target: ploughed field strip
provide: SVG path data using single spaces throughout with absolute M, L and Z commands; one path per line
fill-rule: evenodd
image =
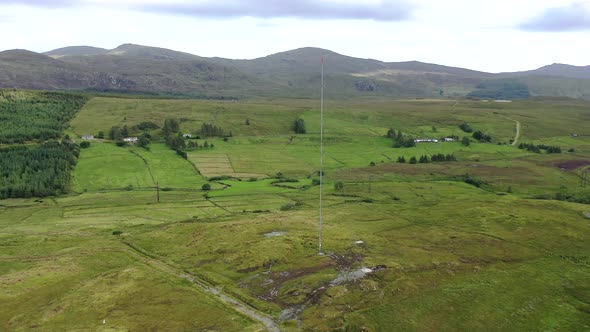
M 221 176 L 226 176 L 243 179 L 254 178 L 263 178 L 269 176 L 266 174 L 248 173 L 236 172 L 233 167 L 229 157 L 227 154 L 206 154 L 202 155 L 197 153 L 189 153 L 189 159 L 200 172 L 202 176 L 209 178 Z

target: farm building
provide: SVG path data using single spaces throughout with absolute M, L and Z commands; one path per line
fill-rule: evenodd
M 185 138 L 189 138 L 188 139 L 192 138 L 192 134 L 188 133 L 187 134 L 183 134 L 184 139 Z
M 419 139 L 415 139 L 414 142 L 417 143 L 423 143 L 427 142 L 434 143 L 438 143 L 438 139 L 421 138 Z
M 457 141 L 453 138 L 451 137 L 448 137 L 444 138 L 444 141 L 447 142 L 453 142 Z
M 84 140 L 93 140 L 96 138 L 92 135 L 83 135 L 82 138 Z
M 127 137 L 123 139 L 124 142 L 135 143 L 138 141 L 138 137 Z

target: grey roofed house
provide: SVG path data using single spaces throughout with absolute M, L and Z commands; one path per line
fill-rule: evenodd
M 84 140 L 93 140 L 95 139 L 94 135 L 83 135 L 82 138 Z
M 187 134 L 183 134 L 183 137 L 188 138 L 192 138 L 192 134 L 188 133 Z

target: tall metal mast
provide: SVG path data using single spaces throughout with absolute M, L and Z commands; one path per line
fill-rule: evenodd
M 320 161 L 319 184 L 320 188 L 319 197 L 319 255 L 323 255 L 322 246 L 322 225 L 323 221 L 322 206 L 323 182 L 323 120 L 324 98 L 324 59 L 322 56 L 321 63 L 321 81 L 320 112 Z

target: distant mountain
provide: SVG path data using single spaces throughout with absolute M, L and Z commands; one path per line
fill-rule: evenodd
M 184 61 L 193 60 L 201 60 L 205 58 L 187 53 L 161 48 L 137 45 L 133 44 L 123 44 L 116 48 L 107 52 L 107 54 L 112 55 L 131 57 L 137 57 L 145 59 L 179 61 L 186 60 Z
M 460 97 L 468 95 L 537 96 L 561 96 L 590 99 L 590 68 L 556 64 L 525 72 L 494 74 L 415 61 L 403 62 L 384 62 L 372 59 L 360 59 L 317 48 L 303 48 L 279 53 L 251 60 L 237 60 L 218 58 L 206 58 L 191 54 L 160 48 L 129 44 L 125 44 L 111 50 L 86 46 L 66 47 L 40 54 L 23 50 L 0 51 L 0 88 L 61 89 L 95 90 L 129 92 L 157 92 L 207 96 L 230 96 L 241 97 L 258 96 L 281 97 L 317 97 L 320 77 L 320 60 L 325 58 L 326 88 L 331 97 L 379 96 L 407 98 L 422 97 Z M 512 87 L 518 87 L 517 93 L 511 94 Z
M 56 58 L 67 56 L 79 56 L 94 55 L 105 54 L 109 52 L 109 50 L 90 46 L 73 46 L 61 48 L 47 52 L 44 52 L 43 54 Z
M 440 90 L 448 90 L 452 93 L 467 94 L 473 87 L 491 74 L 418 62 L 414 61 L 410 62 L 388 63 L 371 59 L 362 59 L 345 56 L 331 51 L 317 48 L 302 48 L 294 50 L 283 52 L 252 60 L 235 60 L 215 58 L 211 60 L 221 64 L 234 66 L 243 72 L 272 82 L 279 85 L 307 93 L 317 90 L 317 84 L 320 78 L 319 73 L 320 62 L 323 57 L 326 63 L 326 72 L 332 94 L 353 95 L 362 94 L 385 95 L 397 97 L 410 96 L 419 97 L 423 96 L 440 95 Z
M 11 50 L 9 51 L 0 52 L 0 88 L 10 88 L 47 89 L 76 89 L 82 87 L 88 86 L 89 74 L 79 67 L 69 65 L 63 62 L 44 55 L 24 50 Z
M 68 89 L 131 92 L 158 92 L 218 96 L 239 96 L 256 94 L 263 90 L 272 91 L 272 87 L 254 77 L 249 77 L 233 67 L 228 67 L 203 60 L 199 57 L 184 53 L 168 50 L 127 44 L 114 49 L 92 55 L 78 55 L 92 50 L 77 47 L 60 49 L 47 53 L 55 55 L 63 54 L 55 58 L 45 55 L 23 50 L 16 50 L 0 52 L 0 88 L 57 89 Z M 67 53 L 77 55 L 63 55 Z
M 582 79 L 590 79 L 590 66 L 576 66 L 564 64 L 554 64 L 545 66 L 535 70 L 513 73 L 508 73 L 504 75 L 518 76 L 520 75 L 529 76 L 546 76 L 567 78 Z

